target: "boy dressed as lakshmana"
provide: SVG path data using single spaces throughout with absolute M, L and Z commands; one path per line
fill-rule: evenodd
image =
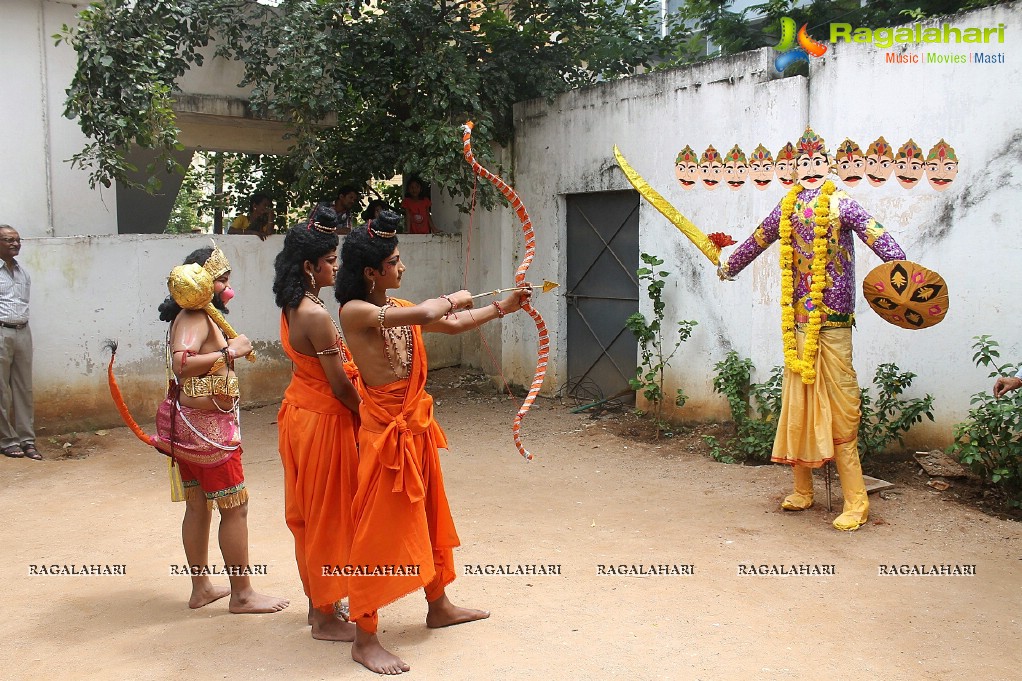
M 844 498 L 843 512 L 832 522 L 837 530 L 855 530 L 867 521 L 869 505 L 857 449 L 857 436 L 860 417 L 860 393 L 852 361 L 851 329 L 854 319 L 854 256 L 853 233 L 885 261 L 905 259 L 904 252 L 894 239 L 856 202 L 826 179 L 830 161 L 823 140 L 808 128 L 798 143 L 795 159 L 798 182 L 781 202 L 719 269 L 721 279 L 731 280 L 774 242 L 780 240 L 782 327 L 784 339 L 785 366 L 782 384 L 782 403 L 771 461 L 793 466 L 794 490 L 782 503 L 783 510 L 802 511 L 813 505 L 813 470 L 834 459 L 839 474 Z
M 519 309 L 531 292 L 523 289 L 500 301 L 474 312 L 471 294 L 464 290 L 417 304 L 387 297 L 387 289 L 399 288 L 404 270 L 397 247 L 396 228 L 401 217 L 388 210 L 368 226 L 358 228 L 345 238 L 341 255 L 342 266 L 336 287 L 342 328 L 359 372 L 356 382 L 361 395 L 358 484 L 353 507 L 354 536 L 349 561 L 364 573 L 351 575 L 349 585 L 350 619 L 357 625 L 351 657 L 376 673 L 400 674 L 410 667 L 383 647 L 377 637 L 378 609 L 415 590 L 423 587 L 428 605 L 426 625 L 434 629 L 489 617 L 488 612 L 457 607 L 445 595 L 445 587 L 455 579 L 452 548 L 460 544 L 447 502 L 437 448 L 447 448 L 446 436 L 433 418 L 433 399 L 425 390 L 427 363 L 421 331 L 460 333 Z
M 339 573 L 348 562 L 352 534 L 351 509 L 358 469 L 357 432 L 358 393 L 349 379 L 355 375 L 355 365 L 347 358 L 339 330 L 319 296 L 321 288 L 334 286 L 338 262 L 337 214 L 328 204 L 319 204 L 306 223 L 295 226 L 285 235 L 283 248 L 275 259 L 274 295 L 281 312 L 280 329 L 281 345 L 294 367 L 278 416 L 278 446 L 284 470 L 285 520 L 295 539 L 295 555 L 302 584 L 309 601 L 308 620 L 315 640 L 353 641 L 355 626 L 335 616 L 335 608 L 348 593 L 348 579 Z

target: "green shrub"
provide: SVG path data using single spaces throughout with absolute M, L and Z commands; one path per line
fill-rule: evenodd
M 1022 507 L 1022 390 L 1017 390 L 998 399 L 986 391 L 974 394 L 971 399 L 968 420 L 954 426 L 954 441 L 948 451 L 985 480 L 1003 490 L 1008 495 L 1010 506 Z M 1018 368 L 1009 364 L 998 365 L 995 361 L 999 358 L 998 343 L 987 335 L 975 336 L 973 360 L 977 367 L 994 367 L 987 377 L 994 378 L 1003 375 L 1013 375 Z
M 723 463 L 735 463 L 739 461 L 749 461 L 764 462 L 769 461 L 781 405 L 782 367 L 777 366 L 772 369 L 770 377 L 765 383 L 751 383 L 751 374 L 754 367 L 750 358 L 741 359 L 736 351 L 730 351 L 725 358 L 715 365 L 714 391 L 726 397 L 736 429 L 736 435 L 722 444 L 714 436 L 703 436 L 710 448 L 712 458 Z
M 860 409 L 862 414 L 858 431 L 858 447 L 860 459 L 865 459 L 868 455 L 881 453 L 895 439 L 903 446 L 903 435 L 916 423 L 920 422 L 924 416 L 933 421 L 932 407 L 934 398 L 929 393 L 923 398 L 902 399 L 901 395 L 911 384 L 916 375 L 910 372 L 902 372 L 894 363 L 885 363 L 878 366 L 872 383 L 878 390 L 875 401 L 867 388 L 861 388 L 860 393 L 861 398 Z
M 765 383 L 751 383 L 751 373 L 754 367 L 750 359 L 742 359 L 732 350 L 715 368 L 714 390 L 727 398 L 737 434 L 722 445 L 712 435 L 703 438 L 711 447 L 711 456 L 716 460 L 727 463 L 742 461 L 765 462 L 770 459 L 780 411 L 783 368 L 776 365 L 771 371 L 770 377 Z M 903 444 L 903 434 L 925 416 L 932 421 L 932 394 L 921 398 L 904 399 L 900 396 L 911 384 L 916 374 L 901 371 L 894 363 L 886 363 L 878 366 L 873 382 L 878 397 L 873 398 L 868 387 L 860 390 L 862 419 L 858 431 L 860 458 L 866 453 L 879 453 L 894 439 Z

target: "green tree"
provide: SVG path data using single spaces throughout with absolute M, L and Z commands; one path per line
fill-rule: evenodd
M 253 112 L 288 122 L 294 129 L 292 154 L 261 163 L 264 179 L 282 184 L 295 205 L 327 195 L 341 181 L 368 182 L 414 171 L 454 195 L 468 195 L 474 178 L 461 157 L 461 123 L 475 121 L 476 154 L 485 162 L 489 156 L 489 141 L 508 144 L 512 135 L 512 103 L 561 93 L 572 88 L 635 73 L 664 51 L 655 0 L 626 3 L 622 0 L 410 0 L 368 3 L 363 0 L 282 0 L 275 7 L 252 0 L 108 0 L 94 2 L 81 12 L 77 26 L 65 26 L 55 38 L 77 50 L 77 70 L 68 92 L 65 115 L 77 120 L 90 141 L 71 161 L 89 170 L 91 184 L 131 183 L 128 153 L 134 145 L 158 152 L 145 187 L 154 192 L 159 186 L 159 172 L 182 171 L 168 153 L 180 148 L 173 107 L 176 84 L 187 69 L 203 64 L 203 47 L 213 47 L 217 55 L 243 62 Z M 483 199 L 488 205 L 497 194 L 486 186 Z
M 199 187 L 193 182 L 189 182 L 190 171 L 182 185 L 181 189 L 177 195 L 164 232 L 172 234 L 188 234 L 197 231 L 204 231 L 205 225 L 196 210 L 196 206 L 202 202 L 202 193 Z

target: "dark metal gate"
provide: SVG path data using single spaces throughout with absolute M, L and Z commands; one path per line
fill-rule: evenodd
M 567 195 L 567 354 L 569 390 L 578 397 L 610 398 L 628 388 L 628 379 L 634 377 L 637 363 L 637 340 L 625 326 L 626 319 L 638 309 L 638 282 L 636 271 L 639 265 L 638 230 L 639 193 L 632 191 L 620 191 Z M 625 398 L 633 401 L 634 394 Z

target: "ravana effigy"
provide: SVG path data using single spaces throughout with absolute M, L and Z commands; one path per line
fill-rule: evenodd
M 919 329 L 938 323 L 948 309 L 947 285 L 938 274 L 905 259 L 905 253 L 888 231 L 829 177 L 845 161 L 863 162 L 845 167 L 845 184 L 867 178 L 871 184 L 882 184 L 893 170 L 902 186 L 913 186 L 922 175 L 922 151 L 911 139 L 894 154 L 882 136 L 862 155 L 857 144 L 847 139 L 838 146 L 837 161 L 827 150 L 824 139 L 809 127 L 795 145 L 787 142 L 773 161 L 784 170 L 777 179 L 790 182 L 790 188 L 771 212 L 725 260 L 720 249 L 734 242 L 724 233 L 706 235 L 667 200 L 647 184 L 615 146 L 617 160 L 630 184 L 696 245 L 717 268 L 719 279 L 731 281 L 775 242 L 779 242 L 781 324 L 784 358 L 781 411 L 770 460 L 793 466 L 794 490 L 782 502 L 783 510 L 802 511 L 813 505 L 813 469 L 834 460 L 845 496 L 843 512 L 832 522 L 838 530 L 855 530 L 867 522 L 869 505 L 857 449 L 860 393 L 852 361 L 852 330 L 855 304 L 854 235 L 886 263 L 868 275 L 863 289 L 868 302 L 884 319 L 902 328 Z M 927 156 L 936 167 L 930 181 L 943 190 L 958 170 L 954 150 L 941 139 Z M 735 145 L 722 160 L 711 146 L 700 161 L 736 190 L 743 175 L 726 171 L 728 163 L 736 165 L 749 160 Z M 686 145 L 676 162 L 690 174 L 694 152 Z M 769 151 L 760 144 L 751 155 L 762 165 L 769 157 Z M 681 186 L 687 190 L 698 183 L 687 173 Z

